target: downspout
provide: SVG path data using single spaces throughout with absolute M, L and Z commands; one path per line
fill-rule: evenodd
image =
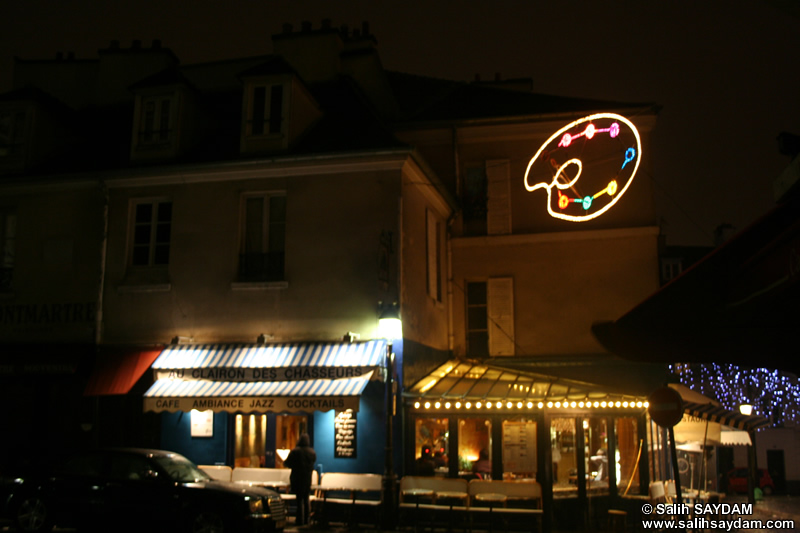
M 448 307 L 448 348 L 452 355 L 454 347 L 454 318 L 453 295 L 453 284 L 454 286 L 452 259 L 453 255 L 452 250 L 452 226 L 459 213 L 459 209 L 457 206 L 452 215 L 448 218 L 446 226 L 447 234 L 447 285 Z M 456 203 L 460 202 L 461 196 L 460 171 L 458 140 L 458 133 L 457 126 L 453 125 L 452 130 L 453 164 L 456 198 Z
M 104 181 L 101 184 L 101 190 L 103 198 L 103 218 L 99 265 L 100 267 L 96 310 L 95 327 L 95 343 L 98 347 L 102 340 L 104 291 L 105 275 L 106 271 L 107 255 L 109 196 L 107 187 Z

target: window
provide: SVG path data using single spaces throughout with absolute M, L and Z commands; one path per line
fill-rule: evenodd
M 488 327 L 487 302 L 487 286 L 486 282 L 469 282 L 467 285 L 467 345 L 466 350 L 468 356 L 473 356 L 484 357 L 488 355 L 489 338 Z
M 4 110 L 0 112 L 0 157 L 5 157 L 20 153 L 22 144 L 24 140 L 24 133 L 26 118 L 26 112 L 23 110 Z
M 587 487 L 592 493 L 607 493 L 609 484 L 609 468 L 614 466 L 614 461 L 609 461 L 608 450 L 608 424 L 606 418 L 590 417 L 582 420 L 583 427 L 585 458 L 584 456 Z
M 172 134 L 172 97 L 159 96 L 159 97 L 142 98 L 142 109 L 139 128 L 139 144 L 161 144 L 169 142 Z
M 492 452 L 492 439 L 491 420 L 484 418 L 465 418 L 458 420 L 458 449 L 459 477 L 472 474 L 477 475 L 484 479 L 491 479 L 492 466 L 491 462 Z
M 164 266 L 169 264 L 171 232 L 172 203 L 168 201 L 139 202 L 134 205 L 134 216 L 131 261 L 132 266 Z
M 666 258 L 661 260 L 662 272 L 662 284 L 664 284 L 682 273 L 682 260 L 678 258 Z
M 467 355 L 481 357 L 490 356 L 509 356 L 515 354 L 513 302 L 513 278 L 492 278 L 485 282 L 467 282 L 467 317 L 466 321 L 467 345 Z
M 271 86 L 259 86 L 253 87 L 249 117 L 249 131 L 250 135 L 276 134 L 281 132 L 283 119 L 283 85 L 273 85 Z
M 463 207 L 464 229 L 465 234 L 470 235 L 485 235 L 487 230 L 488 194 L 488 183 L 485 164 L 480 166 L 470 167 L 465 170 L 463 197 Z
M 250 467 L 255 468 L 263 466 L 265 461 L 265 454 L 267 446 L 267 415 L 263 414 L 251 414 L 247 415 L 237 414 L 235 418 L 235 428 L 234 465 L 237 467 Z
M 15 260 L 16 226 L 16 214 L 12 212 L 0 210 L 0 291 L 10 291 L 13 279 L 13 272 Z
M 418 418 L 415 423 L 415 440 L 414 455 L 416 467 L 422 466 L 432 460 L 434 472 L 447 477 L 448 467 L 448 457 L 449 423 L 447 418 Z M 425 475 L 418 470 L 418 475 Z
M 427 256 L 427 281 L 428 295 L 440 303 L 442 300 L 442 267 L 441 263 L 442 247 L 442 224 L 431 210 L 426 211 L 426 234 Z
M 577 491 L 577 466 L 576 443 L 576 421 L 574 417 L 551 418 L 550 434 L 552 458 L 553 482 L 553 489 L 556 496 L 569 494 Z
M 639 471 L 637 467 L 637 459 L 639 456 L 639 448 L 638 427 L 636 418 L 630 417 L 622 417 L 615 420 L 616 449 L 615 458 L 616 477 L 618 489 L 620 493 L 624 493 L 628 487 L 634 487 L 638 485 L 639 481 Z
M 281 194 L 247 196 L 244 200 L 244 207 L 243 228 L 239 275 L 242 281 L 281 281 L 284 277 L 285 243 L 286 209 L 286 196 Z

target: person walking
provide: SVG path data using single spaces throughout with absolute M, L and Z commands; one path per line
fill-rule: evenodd
M 291 469 L 290 479 L 291 491 L 296 497 L 296 526 L 308 525 L 310 514 L 310 494 L 313 468 L 316 461 L 316 451 L 311 447 L 310 438 L 307 433 L 302 433 L 299 438 L 296 446 L 289 454 L 283 464 Z

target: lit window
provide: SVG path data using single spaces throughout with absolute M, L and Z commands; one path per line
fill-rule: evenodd
M 281 281 L 284 277 L 285 243 L 286 209 L 286 196 L 282 194 L 258 195 L 246 196 L 244 200 L 244 210 L 239 274 L 242 281 Z
M 134 207 L 134 214 L 132 243 L 131 264 L 135 266 L 161 266 L 169 264 L 171 232 L 172 203 L 168 201 L 138 202 Z

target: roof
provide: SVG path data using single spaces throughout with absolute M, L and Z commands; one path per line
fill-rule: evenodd
M 800 197 L 796 196 L 783 202 L 615 321 L 596 324 L 592 328 L 595 336 L 608 350 L 628 360 L 674 363 L 711 362 L 738 364 L 745 367 L 768 367 L 800 375 L 800 347 L 796 340 L 796 328 L 800 318 L 800 230 Z

